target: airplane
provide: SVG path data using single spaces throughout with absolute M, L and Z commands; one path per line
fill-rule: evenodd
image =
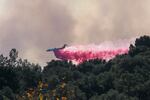
M 56 51 L 62 49 L 64 49 L 67 45 L 68 44 L 64 44 L 62 47 L 58 48 L 50 48 L 46 50 L 47 52 Z

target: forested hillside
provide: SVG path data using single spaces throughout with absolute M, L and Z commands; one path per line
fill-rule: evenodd
M 9 54 L 9 57 L 5 57 L 2 55 L 0 55 L 0 100 L 150 100 L 150 36 L 143 36 L 135 40 L 135 44 L 130 45 L 128 54 L 120 55 L 117 56 L 113 59 L 109 61 L 100 60 L 96 59 L 84 62 L 84 63 L 77 65 L 72 64 L 72 62 L 63 61 L 57 60 L 53 60 L 47 63 L 43 70 L 42 70 L 40 65 L 31 63 L 25 60 L 18 58 L 18 52 L 16 49 L 12 49 Z

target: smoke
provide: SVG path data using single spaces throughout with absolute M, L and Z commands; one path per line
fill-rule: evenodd
M 50 0 L 35 0 L 35 1 L 13 0 L 9 1 L 10 0 L 5 0 L 8 2 L 5 2 L 6 4 L 7 5 L 5 9 L 7 13 L 5 16 L 0 19 L 1 24 L 0 25 L 0 31 L 1 29 L 0 35 L 4 37 L 0 38 L 1 41 L 0 46 L 3 49 L 0 51 L 8 51 L 12 48 L 14 48 L 18 49 L 20 53 L 23 58 L 27 58 L 32 61 L 38 63 L 36 62 L 41 63 L 39 62 L 45 63 L 49 59 L 45 51 L 48 47 L 59 46 L 63 43 L 68 43 L 72 41 L 71 38 L 72 29 L 74 28 L 74 21 L 68 9 L 63 5 L 57 2 Z
M 128 0 L 124 1 L 124 0 L 81 0 L 32 0 L 28 1 L 22 0 L 0 0 L 0 48 L 0 52 L 6 54 L 11 48 L 15 48 L 19 50 L 20 57 L 26 58 L 33 62 L 37 62 L 43 64 L 53 58 L 53 56 L 46 54 L 45 50 L 50 47 L 58 47 L 65 43 L 72 45 L 76 45 L 80 44 L 87 45 L 93 43 L 98 45 L 105 41 L 114 41 L 120 39 L 127 39 L 127 41 L 138 36 L 146 34 L 150 35 L 149 33 L 150 29 L 150 9 L 149 5 L 150 1 L 146 0 L 143 1 L 139 0 L 134 1 Z
M 146 34 L 150 35 L 149 31 L 150 31 L 149 27 L 150 23 L 149 20 L 150 22 L 149 16 L 150 18 L 150 8 L 148 5 L 150 2 L 149 0 L 142 1 L 140 0 L 135 1 L 127 0 L 126 1 L 120 0 L 94 0 L 86 0 L 86 2 L 84 1 L 80 2 L 79 0 L 77 0 L 72 9 L 76 10 L 76 15 L 74 15 L 78 24 L 76 25 L 74 33 L 77 38 L 75 38 L 75 43 L 79 43 L 77 44 L 83 43 L 85 44 L 93 42 L 95 43 L 99 43 L 104 41 L 121 39 L 128 38 L 128 39 L 142 35 Z M 77 2 L 79 2 L 81 3 L 80 4 L 79 6 Z M 78 10 L 77 8 L 78 6 Z

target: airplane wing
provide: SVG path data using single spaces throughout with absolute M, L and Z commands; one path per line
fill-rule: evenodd
M 60 48 L 48 48 L 50 49 L 46 50 L 47 52 L 54 51 L 58 50 L 63 49 L 68 45 L 66 44 L 64 44 L 64 46 Z
M 48 52 L 58 50 L 55 48 L 51 48 L 49 49 L 45 50 Z

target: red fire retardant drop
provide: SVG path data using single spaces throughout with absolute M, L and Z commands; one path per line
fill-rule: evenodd
M 83 48 L 83 46 L 76 46 L 72 47 L 67 47 L 64 49 L 54 51 L 55 56 L 59 59 L 63 60 L 72 61 L 78 64 L 83 62 L 87 60 L 94 59 L 100 59 L 107 60 L 107 61 L 113 58 L 117 55 L 123 54 L 127 54 L 128 53 L 128 49 L 126 48 L 112 48 L 114 49 L 110 48 L 112 49 L 108 48 L 102 49 L 102 47 L 96 48 L 92 46 L 93 47 L 88 46 L 90 47 L 87 47 L 87 49 Z

